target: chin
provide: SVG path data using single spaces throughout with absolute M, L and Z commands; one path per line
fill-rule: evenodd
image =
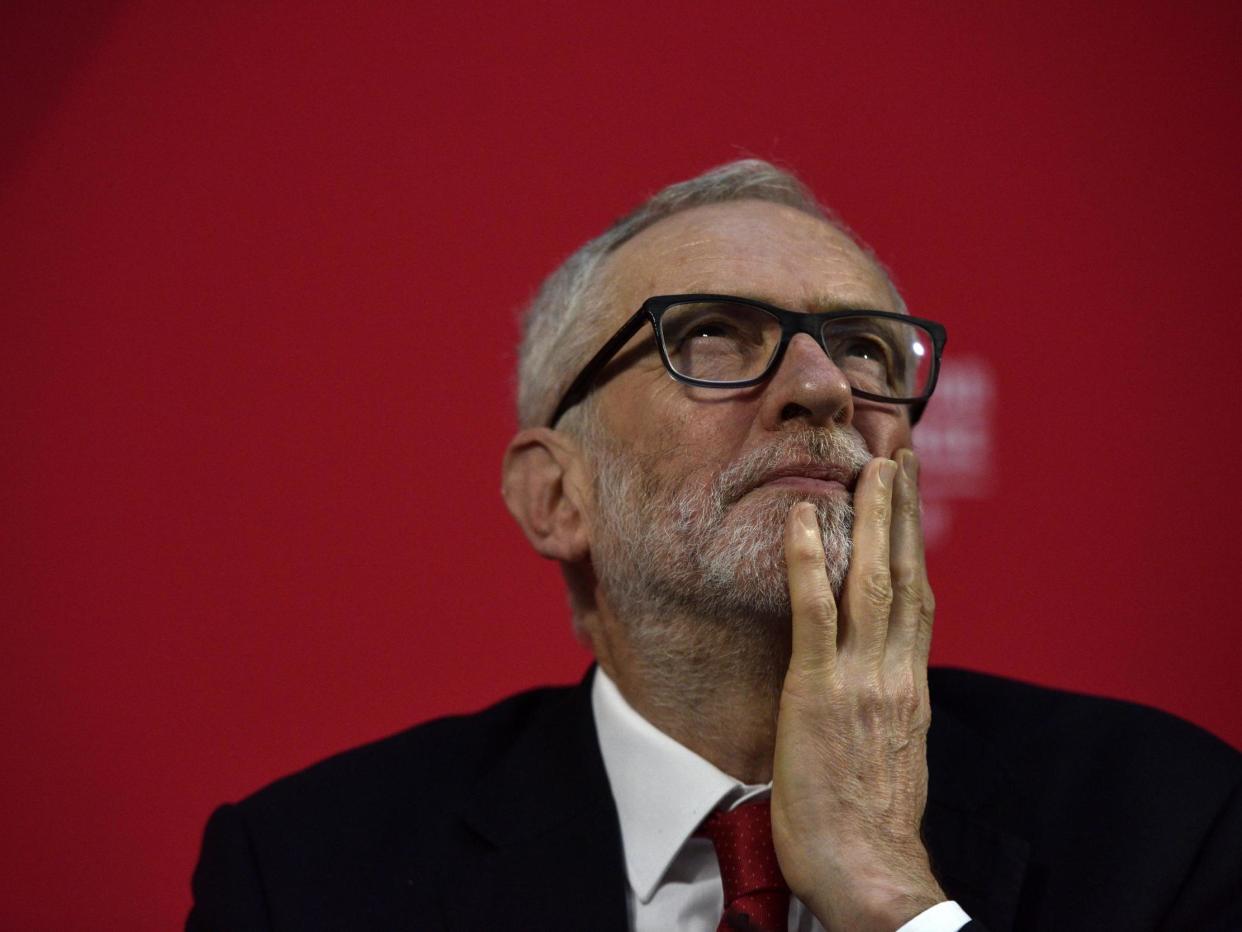
M 801 491 L 765 490 L 761 496 L 748 496 L 732 507 L 707 550 L 701 554 L 701 566 L 706 584 L 721 602 L 735 610 L 787 617 L 790 611 L 784 551 L 784 525 L 790 509 L 797 503 L 810 500 L 815 504 L 825 550 L 825 567 L 834 592 L 839 595 L 850 559 L 853 509 L 849 501 L 838 495 L 808 496 Z

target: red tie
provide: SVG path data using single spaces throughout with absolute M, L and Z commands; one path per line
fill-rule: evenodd
M 730 812 L 716 811 L 707 818 L 696 834 L 710 838 L 714 845 L 720 867 L 724 896 L 724 911 L 716 932 L 787 932 L 790 892 L 779 869 L 772 838 L 769 800 L 741 805 Z

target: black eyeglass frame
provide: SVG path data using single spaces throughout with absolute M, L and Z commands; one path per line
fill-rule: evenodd
M 565 412 L 585 398 L 598 375 L 647 320 L 651 323 L 662 362 L 671 377 L 682 383 L 707 388 L 745 388 L 762 383 L 778 368 L 791 338 L 800 333 L 808 334 L 831 357 L 823 338 L 823 323 L 836 319 L 864 316 L 895 320 L 920 326 L 931 335 L 934 351 L 926 389 L 921 395 L 910 398 L 894 398 L 851 387 L 853 396 L 887 404 L 911 405 L 911 423 L 917 422 L 937 383 L 942 352 L 947 340 L 947 332 L 944 326 L 936 322 L 896 312 L 857 308 L 811 313 L 794 312 L 758 300 L 727 295 L 692 293 L 649 297 L 639 308 L 584 366 L 563 395 L 548 423 L 553 429 Z M 660 324 L 662 316 L 672 306 L 698 302 L 726 302 L 751 306 L 769 314 L 779 322 L 781 329 L 780 343 L 764 371 L 756 377 L 728 382 L 697 379 L 677 372 L 669 359 Z

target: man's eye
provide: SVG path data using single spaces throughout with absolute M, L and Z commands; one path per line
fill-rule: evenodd
M 846 342 L 842 348 L 843 354 L 847 356 L 883 362 L 887 360 L 887 355 L 881 346 L 872 340 L 864 339 L 853 339 Z
M 738 328 L 729 321 L 719 320 L 696 322 L 685 331 L 680 342 L 684 343 L 700 339 L 718 338 L 723 339 L 735 339 L 738 335 Z
M 833 345 L 830 354 L 835 363 L 843 370 L 854 387 L 881 393 L 889 393 L 895 374 L 893 370 L 893 357 L 886 343 L 871 336 L 857 335 L 842 335 Z

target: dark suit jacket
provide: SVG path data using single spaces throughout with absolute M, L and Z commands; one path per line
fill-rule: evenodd
M 541 689 L 521 694 L 475 715 L 437 720 L 329 759 L 212 814 L 193 881 L 195 905 L 186 925 L 193 932 L 316 930 L 555 930 L 625 932 L 628 894 L 618 821 L 594 732 L 588 677 L 578 687 Z M 924 835 L 941 885 L 982 925 L 999 929 L 1242 929 L 1242 755 L 1192 725 L 1148 708 L 1054 691 L 964 671 L 932 670 L 933 723 L 929 737 L 930 785 Z

